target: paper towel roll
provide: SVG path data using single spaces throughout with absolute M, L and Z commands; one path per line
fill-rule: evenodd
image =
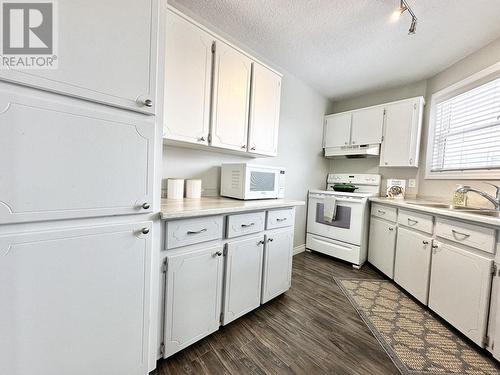
M 184 179 L 180 179 L 170 178 L 167 181 L 167 199 L 176 200 L 183 199 L 184 197 Z
M 201 197 L 201 193 L 202 181 L 198 179 L 189 179 L 187 180 L 186 181 L 186 198 L 189 198 L 198 199 Z

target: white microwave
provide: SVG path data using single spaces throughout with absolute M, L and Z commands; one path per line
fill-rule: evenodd
M 285 177 L 286 173 L 284 168 L 273 167 L 269 166 L 243 163 L 230 163 L 221 165 L 221 196 L 245 200 L 279 198 L 284 198 L 285 190 Z

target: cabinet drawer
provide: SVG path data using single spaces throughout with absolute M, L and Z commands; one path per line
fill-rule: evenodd
M 232 215 L 228 216 L 227 238 L 231 238 L 248 234 L 260 232 L 264 230 L 265 224 L 265 212 L 264 211 L 260 212 L 250 213 L 236 215 Z
M 285 209 L 274 210 L 268 211 L 267 218 L 266 229 L 272 229 L 284 227 L 293 226 L 294 224 L 295 212 L 295 208 L 289 208 Z
M 170 221 L 166 223 L 166 237 L 165 241 L 167 249 L 175 248 L 218 239 L 222 239 L 223 235 L 223 216 L 212 216 L 207 217 Z
M 430 234 L 432 234 L 433 222 L 433 217 L 430 215 L 423 214 L 410 211 L 402 210 L 400 208 L 398 215 L 398 224 L 417 230 Z
M 467 224 L 440 218 L 438 218 L 436 225 L 436 236 L 458 243 L 494 254 L 495 238 L 495 230 L 475 225 Z
M 393 207 L 385 206 L 387 205 L 372 204 L 371 213 L 372 216 L 379 217 L 392 222 L 396 222 L 397 220 L 397 209 Z

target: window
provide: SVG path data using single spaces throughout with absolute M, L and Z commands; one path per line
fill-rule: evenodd
M 500 66 L 489 68 L 472 77 L 434 95 L 432 101 L 431 125 L 428 149 L 427 178 L 498 178 L 500 173 Z

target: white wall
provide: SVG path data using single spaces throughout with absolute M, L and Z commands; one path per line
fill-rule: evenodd
M 282 99 L 281 103 L 278 156 L 273 158 L 263 158 L 253 159 L 220 153 L 168 146 L 164 146 L 163 167 L 163 177 L 196 178 L 201 178 L 205 195 L 218 195 L 220 186 L 220 164 L 226 162 L 243 162 L 247 161 L 284 167 L 287 169 L 286 186 L 286 199 L 306 200 L 308 189 L 324 188 L 328 169 L 328 161 L 322 157 L 322 135 L 323 119 L 330 102 L 290 74 L 284 72 L 282 84 Z M 297 207 L 295 237 L 294 246 L 305 244 L 306 207 Z M 164 180 L 163 189 L 166 185 Z
M 332 160 L 330 170 L 336 172 L 380 173 L 383 177 L 383 183 L 388 178 L 402 178 L 406 179 L 417 178 L 417 189 L 409 189 L 408 194 L 448 201 L 452 199 L 452 196 L 457 184 L 471 184 L 494 194 L 493 188 L 476 180 L 435 180 L 425 179 L 425 168 L 430 111 L 430 105 L 432 94 L 445 88 L 479 71 L 500 61 L 500 39 L 497 40 L 484 47 L 429 79 L 394 89 L 378 91 L 332 103 L 330 114 L 343 111 L 410 97 L 423 95 L 426 99 L 419 166 L 418 170 L 414 168 L 378 168 L 378 158 L 370 159 Z M 471 205 L 489 206 L 488 202 L 473 194 L 469 194 L 469 201 Z M 500 174 L 497 180 L 500 180 Z

